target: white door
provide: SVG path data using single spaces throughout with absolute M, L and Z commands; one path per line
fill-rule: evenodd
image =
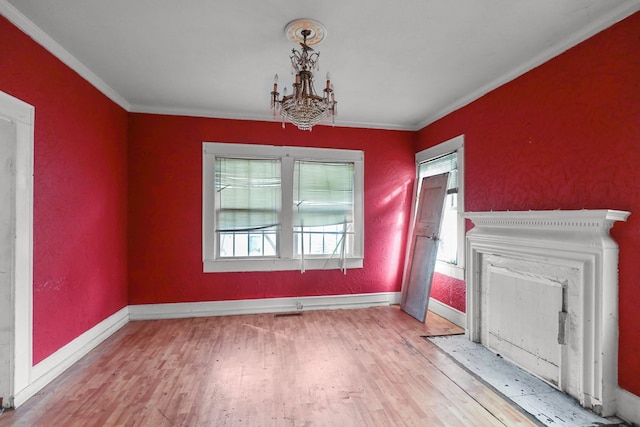
M 9 403 L 13 388 L 13 335 L 14 327 L 13 320 L 14 304 L 13 250 L 15 234 L 15 189 L 15 164 L 16 128 L 12 122 L 0 116 L 0 397 L 5 405 Z
M 449 173 L 441 174 L 423 178 L 421 188 L 416 218 L 411 236 L 411 243 L 407 265 L 403 281 L 401 304 L 401 309 L 423 323 L 426 318 L 431 284 L 435 267 L 440 229 L 440 225 L 444 207 Z

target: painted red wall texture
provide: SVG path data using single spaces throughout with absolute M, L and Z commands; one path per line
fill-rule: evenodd
M 127 190 L 126 175 L 127 112 L 112 102 L 87 82 L 6 20 L 0 16 L 0 90 L 35 106 L 34 189 L 34 242 L 33 363 L 37 363 L 109 316 L 127 305 L 126 216 Z
M 430 297 L 443 303 L 464 313 L 466 312 L 466 284 L 464 280 L 461 280 L 442 274 L 436 272 L 433 277 Z
M 640 247 L 640 97 L 640 12 L 628 18 L 509 83 L 419 131 L 417 150 L 421 150 L 461 134 L 465 134 L 465 195 L 466 211 L 550 209 L 599 209 L 608 208 L 632 211 L 628 222 L 615 224 L 611 233 L 620 246 L 619 280 L 619 382 L 622 387 L 640 396 L 640 324 L 637 313 L 640 306 L 640 265 L 637 261 Z
M 317 126 L 310 132 L 302 132 L 289 124 L 284 130 L 279 123 L 138 114 L 130 114 L 129 130 L 129 304 L 140 304 L 348 294 L 400 291 L 410 205 L 415 171 L 413 146 L 415 133 L 407 132 Z M 202 258 L 202 141 L 339 148 L 365 150 L 365 253 L 364 268 L 349 270 L 345 276 L 338 270 L 318 271 L 251 272 L 235 273 L 203 273 Z

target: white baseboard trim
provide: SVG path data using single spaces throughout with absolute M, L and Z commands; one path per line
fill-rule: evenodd
M 13 405 L 17 408 L 38 392 L 57 377 L 110 336 L 126 324 L 129 320 L 129 307 L 125 307 L 76 338 L 36 365 L 31 368 L 29 385 L 20 391 L 15 392 Z
M 129 305 L 129 312 L 130 320 L 149 320 L 179 318 L 268 313 L 315 310 L 362 308 L 399 304 L 400 298 L 400 292 L 382 293 L 302 297 L 254 299 L 185 303 L 151 304 L 145 305 Z
M 16 409 L 84 356 L 131 320 L 145 320 L 247 314 L 271 313 L 304 310 L 317 310 L 363 308 L 399 304 L 400 292 L 326 296 L 279 298 L 185 303 L 134 305 L 127 306 L 76 338 L 30 369 L 29 384 L 23 389 L 14 393 L 13 404 Z
M 640 424 L 640 397 L 621 388 L 618 388 L 616 403 L 616 416 L 629 423 L 636 425 Z
M 433 312 L 455 324 L 460 327 L 466 329 L 466 314 L 437 300 L 433 298 L 429 298 L 429 304 L 428 309 Z

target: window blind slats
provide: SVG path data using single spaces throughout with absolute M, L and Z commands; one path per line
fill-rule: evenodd
M 354 221 L 354 163 L 332 163 L 303 161 L 297 160 L 294 166 L 294 226 L 314 227 L 350 223 Z
M 449 172 L 448 190 L 447 193 L 451 194 L 456 192 L 458 187 L 457 160 L 457 153 L 451 153 L 429 161 L 420 165 L 420 177 L 424 177 L 436 175 Z
M 216 190 L 216 231 L 248 231 L 276 227 L 279 223 L 281 194 L 280 160 L 274 159 L 238 159 L 217 157 L 216 164 L 215 186 Z

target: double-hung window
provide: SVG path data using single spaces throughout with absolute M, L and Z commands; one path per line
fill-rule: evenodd
M 283 147 L 243 144 L 203 143 L 203 259 L 205 272 L 228 271 L 253 271 L 322 269 L 337 268 L 362 268 L 364 235 L 363 218 L 363 151 L 298 147 Z
M 353 252 L 354 218 L 354 162 L 331 162 L 296 160 L 294 164 L 294 223 L 294 252 L 296 256 L 322 256 L 329 255 L 342 257 Z
M 220 258 L 274 256 L 278 253 L 277 244 L 281 197 L 280 163 L 278 159 L 254 159 L 223 157 L 217 157 L 215 161 L 216 246 Z
M 461 135 L 443 143 L 420 152 L 416 154 L 417 177 L 416 206 L 418 205 L 417 197 L 420 193 L 420 186 L 422 178 L 443 173 L 449 172 L 449 177 L 443 215 L 441 222 L 440 238 L 435 268 L 437 272 L 462 280 L 464 279 L 464 240 L 465 236 L 464 223 L 464 181 L 463 177 L 464 171 L 464 136 Z
M 423 178 L 449 172 L 446 195 L 444 203 L 440 229 L 440 237 L 437 254 L 437 260 L 454 265 L 458 265 L 458 241 L 457 237 L 458 231 L 458 191 L 459 193 L 457 174 L 458 176 L 458 152 L 452 152 L 418 164 L 418 196 L 420 193 L 420 188 Z M 419 197 L 416 203 L 419 204 Z

